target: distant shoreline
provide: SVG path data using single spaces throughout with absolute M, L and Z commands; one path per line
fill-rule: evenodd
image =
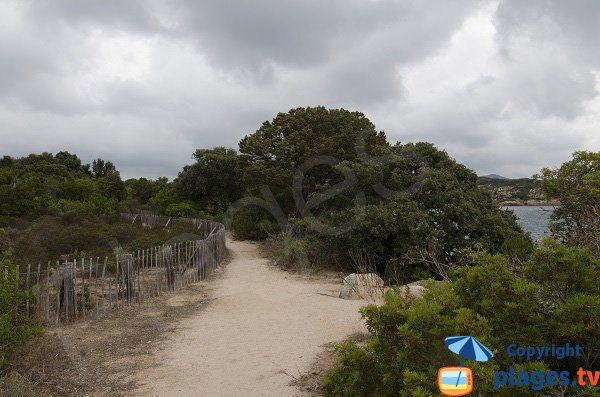
M 496 203 L 500 206 L 509 206 L 507 207 L 514 206 L 559 206 L 560 202 L 557 200 L 537 200 L 533 199 L 527 200 L 520 200 L 509 200 Z

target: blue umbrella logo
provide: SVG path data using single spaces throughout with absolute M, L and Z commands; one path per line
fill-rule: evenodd
M 445 338 L 445 344 L 449 350 L 468 360 L 474 360 L 480 362 L 486 362 L 493 357 L 493 353 L 487 347 L 482 344 L 475 338 L 471 336 L 452 336 Z

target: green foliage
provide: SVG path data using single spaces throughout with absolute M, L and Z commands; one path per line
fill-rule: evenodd
M 3 367 L 17 348 L 30 336 L 37 332 L 37 328 L 33 327 L 20 317 L 19 306 L 31 297 L 31 293 L 20 288 L 20 279 L 12 262 L 11 257 L 12 256 L 4 230 L 0 228 L 0 367 Z
M 256 240 L 264 240 L 270 235 L 279 232 L 279 227 L 276 221 L 266 215 L 264 210 L 255 207 L 241 208 L 233 218 L 230 226 L 236 237 L 241 239 Z
M 555 235 L 568 244 L 575 246 L 584 246 L 590 249 L 596 256 L 600 258 L 600 152 L 589 152 L 581 151 L 574 153 L 571 160 L 564 163 L 557 169 L 544 168 L 538 177 L 542 183 L 542 188 L 548 197 L 558 199 L 562 205 L 552 214 L 553 222 L 552 229 Z
M 539 285 L 530 282 L 512 272 L 507 258 L 500 255 L 492 255 L 483 254 L 479 266 L 461 268 L 456 276 L 455 288 L 464 306 L 485 317 L 495 331 L 494 346 L 505 346 L 516 341 L 531 345 L 537 345 L 542 342 L 543 325 L 547 320 L 543 315 L 540 309 L 540 301 L 538 295 L 541 289 Z M 518 317 L 515 313 L 519 313 Z
M 134 250 L 161 245 L 175 236 L 187 233 L 198 233 L 192 224 L 178 223 L 167 229 L 160 228 L 144 228 L 137 224 L 132 224 L 115 219 L 102 217 L 87 214 L 81 217 L 59 216 L 43 216 L 28 224 L 21 225 L 22 229 L 12 229 L 13 248 L 15 253 L 13 261 L 21 266 L 40 263 L 45 264 L 49 261 L 55 261 L 63 255 L 68 255 L 72 258 L 86 259 L 100 257 L 111 256 L 116 243 L 126 250 Z
M 99 178 L 105 177 L 112 174 L 117 173 L 116 168 L 112 162 L 108 161 L 98 158 L 92 162 L 91 167 L 91 173 L 94 177 Z
M 514 214 L 498 209 L 492 202 L 490 195 L 479 187 L 474 173 L 452 159 L 444 152 L 427 143 L 396 145 L 388 149 L 388 156 L 394 160 L 385 165 L 374 162 L 353 164 L 356 173 L 372 187 L 373 181 L 377 181 L 391 191 L 390 196 L 385 198 L 372 192 L 363 212 L 352 217 L 357 222 L 352 232 L 329 238 L 330 244 L 341 252 L 352 252 L 365 247 L 373 257 L 380 273 L 389 275 L 403 273 L 408 267 L 416 275 L 422 276 L 419 269 L 430 270 L 429 262 L 434 261 L 450 264 L 458 262 L 458 252 L 467 248 L 477 246 L 494 253 L 510 249 L 514 255 L 527 256 L 527 248 L 531 243 L 517 224 Z
M 600 276 L 600 261 L 595 259 L 589 250 L 585 248 L 573 248 L 562 245 L 550 238 L 544 238 L 542 242 L 542 246 L 534 252 L 529 261 L 525 263 L 525 273 L 528 278 L 543 286 L 544 300 L 552 307 L 565 303 L 573 294 L 582 293 L 592 293 L 598 289 L 598 276 Z
M 244 167 L 244 183 L 252 193 L 258 193 L 260 186 L 269 186 L 286 214 L 295 214 L 296 210 L 292 192 L 292 183 L 293 175 L 302 164 L 317 156 L 329 156 L 340 161 L 358 161 L 355 145 L 360 134 L 364 134 L 366 149 L 377 152 L 376 147 L 387 145 L 384 133 L 376 131 L 374 126 L 362 113 L 339 109 L 328 109 L 321 107 L 292 109 L 286 113 L 280 113 L 271 121 L 266 121 L 256 132 L 245 137 L 240 141 L 239 146 Z M 309 195 L 318 190 L 318 185 L 325 181 L 333 182 L 339 180 L 339 173 L 328 166 L 319 166 L 306 173 L 306 187 L 305 194 Z
M 55 155 L 44 153 L 38 155 L 32 154 L 26 157 L 4 161 L 0 167 L 0 216 L 15 217 L 26 217 L 33 219 L 38 216 L 51 213 L 86 212 L 102 215 L 115 215 L 118 211 L 118 203 L 124 200 L 126 196 L 125 188 L 118 172 L 111 163 L 99 159 L 94 162 L 91 174 L 87 166 L 82 166 L 78 157 L 67 152 L 60 152 Z
M 509 251 L 521 260 L 526 260 L 531 243 L 517 224 L 513 214 L 495 207 L 489 194 L 478 186 L 477 175 L 428 143 L 389 145 L 385 137 L 362 113 L 318 107 L 293 109 L 286 113 L 279 113 L 272 121 L 266 122 L 255 132 L 239 141 L 245 186 L 251 194 L 258 195 L 260 186 L 268 186 L 285 214 L 290 218 L 302 218 L 309 224 L 301 238 L 312 241 L 320 239 L 326 243 L 330 263 L 351 264 L 350 253 L 365 250 L 373 260 L 378 272 L 389 277 L 393 274 L 404 281 L 430 275 L 441 276 L 431 271 L 430 259 L 449 264 L 457 262 L 459 251 L 478 244 L 493 253 Z M 343 181 L 347 186 L 308 211 L 298 202 L 324 197 Z M 302 169 L 302 192 L 292 191 L 293 180 Z M 239 227 L 260 223 L 258 218 L 250 218 L 247 214 Z M 338 232 L 345 223 L 351 226 L 349 232 Z M 319 229 L 314 226 L 317 222 L 325 226 Z M 332 231 L 323 234 L 323 228 Z M 265 213 L 264 218 L 272 216 Z
M 76 298 L 78 302 L 82 302 L 83 301 L 83 306 L 78 306 L 79 313 L 83 312 L 85 306 L 85 310 L 89 311 L 93 309 L 95 307 L 93 302 L 91 296 L 90 290 L 88 286 L 84 287 L 83 295 L 83 299 L 82 300 L 82 296 L 81 292 L 77 292 L 77 298 Z
M 110 199 L 114 199 L 120 201 L 124 200 L 126 197 L 126 191 L 124 183 L 122 181 L 118 172 L 112 172 L 105 176 L 97 178 L 97 182 L 99 190 L 102 196 Z
M 337 346 L 336 351 L 339 358 L 334 369 L 328 373 L 324 380 L 324 396 L 336 396 L 359 397 L 373 395 L 380 395 L 380 373 L 374 365 L 373 361 L 368 351 L 360 348 L 353 342 L 348 342 Z
M 158 210 L 162 215 L 167 215 L 167 211 L 169 207 L 176 205 L 180 202 L 180 200 L 175 190 L 171 184 L 166 184 L 152 197 L 149 199 L 149 203 L 153 208 Z
M 491 331 L 490 327 L 486 320 L 472 311 L 459 306 L 459 298 L 448 283 L 438 285 L 429 285 L 429 292 L 420 299 L 414 299 L 400 291 L 388 291 L 385 296 L 385 304 L 379 307 L 370 305 L 361 310 L 370 334 L 367 346 L 360 347 L 353 343 L 346 343 L 338 348 L 339 358 L 334 369 L 327 373 L 324 380 L 324 396 L 389 396 L 438 395 L 435 381 L 438 367 L 456 364 L 456 358 L 444 345 L 444 337 L 448 335 L 462 335 L 466 330 L 475 331 L 482 341 L 486 341 Z
M 270 239 L 270 243 L 277 247 L 275 254 L 275 261 L 278 265 L 288 269 L 292 269 L 298 272 L 306 272 L 311 270 L 311 263 L 309 259 L 309 254 L 311 248 L 306 239 L 300 239 L 295 237 L 290 233 L 281 233 Z
M 530 396 L 551 395 L 555 390 L 534 391 L 525 387 L 493 389 L 493 371 L 513 365 L 517 369 L 535 370 L 576 371 L 578 367 L 591 368 L 600 357 L 600 320 L 597 314 L 600 309 L 600 265 L 586 249 L 566 247 L 547 239 L 542 248 L 535 248 L 529 260 L 522 267 L 517 266 L 505 256 L 485 254 L 473 257 L 475 265 L 460 268 L 454 276 L 455 281 L 428 285 L 422 298 L 414 298 L 398 290 L 387 291 L 384 304 L 380 306 L 369 305 L 361 310 L 369 332 L 368 342 L 365 347 L 349 341 L 337 347 L 338 359 L 333 369 L 326 374 L 324 381 L 324 396 L 409 396 L 440 395 L 435 381 L 438 368 L 458 364 L 459 358 L 444 347 L 444 337 L 452 335 L 474 335 L 494 351 L 494 358 L 488 363 L 465 362 L 475 371 L 474 396 Z M 559 360 L 551 357 L 538 361 L 528 361 L 508 356 L 505 352 L 507 345 L 516 342 L 524 346 L 542 346 L 561 343 L 580 344 L 585 352 L 582 357 Z
M 242 197 L 243 190 L 241 165 L 236 150 L 218 147 L 213 149 L 197 149 L 192 157 L 196 160 L 194 164 L 185 166 L 174 181 L 174 187 L 177 194 L 182 199 L 191 201 L 202 208 L 209 208 L 213 210 L 226 210 L 231 203 Z
M 168 184 L 168 179 L 163 177 L 156 180 L 150 180 L 142 177 L 138 179 L 130 179 L 124 182 L 128 193 L 128 197 L 135 200 L 140 204 L 148 204 L 149 200 Z
M 196 217 L 198 212 L 192 202 L 187 201 L 183 201 L 185 202 L 180 202 L 175 204 L 171 204 L 166 208 L 165 213 L 166 215 L 176 217 Z

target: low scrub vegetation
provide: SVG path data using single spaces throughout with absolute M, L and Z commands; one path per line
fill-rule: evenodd
M 0 228 L 0 337 L 0 370 L 4 367 L 21 344 L 30 336 L 39 332 L 39 328 L 27 322 L 21 314 L 20 309 L 25 301 L 31 298 L 30 291 L 23 290 L 19 288 L 20 283 L 19 276 L 16 271 L 16 268 L 11 259 L 12 255 L 4 230 Z
M 515 370 L 566 371 L 573 375 L 580 368 L 594 368 L 600 360 L 600 262 L 597 247 L 600 235 L 596 226 L 598 218 L 589 215 L 599 213 L 600 167 L 597 153 L 576 153 L 572 159 L 556 170 L 544 169 L 540 178 L 549 197 L 560 198 L 566 205 L 555 213 L 553 229 L 556 240 L 547 237 L 538 248 L 513 240 L 505 243 L 505 253 L 491 253 L 485 250 L 470 251 L 450 270 L 447 282 L 428 285 L 422 298 L 411 297 L 399 290 L 388 291 L 383 306 L 366 306 L 361 312 L 368 328 L 369 338 L 366 347 L 349 341 L 337 347 L 338 359 L 334 368 L 327 373 L 324 380 L 324 395 L 329 396 L 437 396 L 436 373 L 440 367 L 460 364 L 458 358 L 444 346 L 444 337 L 454 335 L 475 335 L 495 352 L 493 360 L 487 363 L 467 362 L 467 366 L 475 369 L 474 394 L 481 396 L 600 396 L 599 388 L 585 387 L 552 388 L 547 385 L 536 390 L 528 386 L 497 388 L 493 385 L 494 371 L 514 366 Z M 530 361 L 508 356 L 504 351 L 512 342 L 524 346 L 579 345 L 584 353 L 580 356 L 567 358 L 545 357 Z
M 598 313 L 600 309 L 600 247 L 600 153 L 578 152 L 559 169 L 544 169 L 535 181 L 527 180 L 519 195 L 540 188 L 548 199 L 558 199 L 562 205 L 554 214 L 552 227 L 554 240 L 546 240 L 540 248 L 519 226 L 513 213 L 498 208 L 473 172 L 430 143 L 392 143 L 360 112 L 320 107 L 292 109 L 278 115 L 241 140 L 238 151 L 220 147 L 193 151 L 193 163 L 184 167 L 172 182 L 165 178 L 123 180 L 112 162 L 98 159 L 87 165 L 68 152 L 34 154 L 21 158 L 0 158 L 0 195 L 1 261 L 4 278 L 0 295 L 0 335 L 4 362 L 36 328 L 19 320 L 17 307 L 30 293 L 19 288 L 15 265 L 55 260 L 63 254 L 75 259 L 109 255 L 117 244 L 128 251 L 160 244 L 182 233 L 193 232 L 185 226 L 151 229 L 121 222 L 119 214 L 136 209 L 151 210 L 167 216 L 185 216 L 227 221 L 236 238 L 260 240 L 269 238 L 277 248 L 276 259 L 283 266 L 300 271 L 323 267 L 350 270 L 359 268 L 380 274 L 388 284 L 399 285 L 422 279 L 436 279 L 418 300 L 397 289 L 388 292 L 383 306 L 366 306 L 362 311 L 371 335 L 366 346 L 350 342 L 338 346 L 339 360 L 324 381 L 327 396 L 436 396 L 435 373 L 440 366 L 457 364 L 443 345 L 444 335 L 474 334 L 497 350 L 514 341 L 535 345 L 564 341 L 581 344 L 587 353 L 585 363 L 576 360 L 517 363 L 522 366 L 558 369 L 600 362 Z M 489 366 L 475 365 L 477 395 L 514 395 L 516 389 L 492 391 L 490 371 L 509 363 L 500 356 Z M 517 395 L 533 395 L 530 389 L 522 389 Z
M 586 249 L 564 247 L 552 240 L 546 240 L 543 246 L 535 249 L 530 259 L 521 266 L 505 255 L 480 253 L 470 266 L 460 268 L 450 282 L 428 284 L 423 298 L 414 298 L 397 289 L 386 293 L 384 305 L 379 306 L 369 305 L 361 310 L 370 334 L 366 347 L 350 342 L 337 346 L 338 360 L 333 369 L 327 373 L 324 382 L 325 396 L 433 396 L 439 393 L 435 380 L 439 367 L 459 364 L 459 358 L 444 346 L 444 337 L 454 335 L 476 335 L 484 344 L 493 348 L 495 356 L 491 363 L 466 362 L 467 366 L 475 369 L 475 394 L 482 396 L 553 396 L 553 390 L 534 391 L 529 387 L 506 388 L 494 391 L 493 371 L 513 366 L 539 370 L 574 371 L 581 367 L 590 368 L 600 359 L 600 343 L 597 338 L 600 328 L 597 314 L 600 310 L 600 262 Z M 586 356 L 561 360 L 550 357 L 542 360 L 525 362 L 507 356 L 504 351 L 508 345 L 516 342 L 525 346 L 542 346 L 567 343 L 581 345 Z M 598 391 L 588 390 L 586 396 L 600 395 Z

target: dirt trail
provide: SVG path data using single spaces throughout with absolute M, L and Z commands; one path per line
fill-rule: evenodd
M 215 281 L 211 293 L 213 302 L 195 316 L 183 320 L 170 340 L 166 342 L 156 358 L 156 365 L 137 374 L 136 381 L 140 385 L 135 394 L 141 396 L 297 396 L 302 394 L 289 381 L 305 372 L 326 343 L 342 340 L 351 334 L 364 331 L 358 310 L 365 301 L 348 301 L 337 298 L 341 284 L 334 281 L 307 279 L 281 271 L 268 264 L 268 260 L 261 257 L 256 244 L 229 240 L 228 246 L 233 256 L 222 277 Z

